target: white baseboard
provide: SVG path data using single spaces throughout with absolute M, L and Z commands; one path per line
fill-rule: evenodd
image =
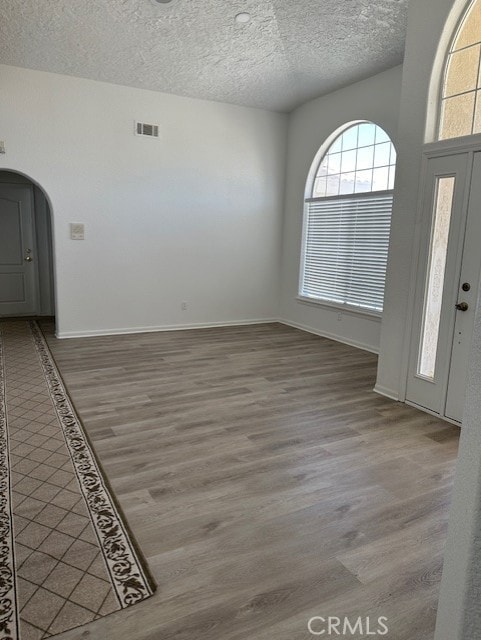
M 60 339 L 81 338 L 143 333 L 212 328 L 242 326 L 274 323 L 278 323 L 311 333 L 329 339 L 346 344 L 353 347 L 377 354 L 378 350 L 371 345 L 365 344 L 355 340 L 351 340 L 339 335 L 324 332 L 308 326 L 277 318 L 267 318 L 263 319 L 251 319 L 203 323 L 191 323 L 179 325 L 164 325 L 137 327 L 127 327 L 95 330 L 75 331 L 60 331 L 56 333 L 56 337 Z M 379 393 L 392 397 L 389 393 L 380 390 Z
M 141 327 L 133 327 L 79 331 L 63 331 L 55 333 L 57 338 L 62 339 L 92 337 L 116 335 L 124 335 L 141 333 L 160 332 L 182 330 L 199 329 L 221 327 L 228 327 L 275 323 L 280 321 L 275 318 L 269 319 L 252 319 L 231 321 L 204 323 L 194 323 L 178 325 L 165 325 Z
M 304 325 L 282 319 L 280 319 L 276 322 L 298 329 L 335 341 L 376 354 L 379 353 L 378 349 L 370 345 L 354 340 L 349 339 L 344 336 L 342 336 L 323 331 Z
M 396 401 L 400 401 L 399 396 L 399 394 L 395 391 L 391 389 L 389 389 L 381 385 L 376 384 L 374 388 L 374 392 L 378 394 L 388 398 Z

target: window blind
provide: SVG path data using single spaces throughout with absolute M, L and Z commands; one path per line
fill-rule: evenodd
M 393 197 L 391 191 L 330 198 L 313 198 L 306 201 L 304 260 L 300 294 L 304 296 L 338 304 L 344 304 L 381 313 L 383 306 L 384 290 Z

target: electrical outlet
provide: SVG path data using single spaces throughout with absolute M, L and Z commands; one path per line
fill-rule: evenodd
M 337 319 L 338 321 L 342 321 L 342 313 L 338 313 L 337 315 Z
M 182 311 L 186 311 L 187 309 L 187 301 L 186 303 L 185 301 L 181 303 L 181 309 Z

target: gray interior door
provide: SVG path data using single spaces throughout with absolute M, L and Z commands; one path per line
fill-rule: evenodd
M 33 315 L 37 313 L 37 300 L 38 278 L 35 245 L 33 195 L 32 187 L 28 185 L 16 184 L 0 184 L 0 316 Z

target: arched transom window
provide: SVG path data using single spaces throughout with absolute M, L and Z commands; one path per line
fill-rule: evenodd
M 456 33 L 447 57 L 442 94 L 440 119 L 438 136 L 440 140 L 481 133 L 481 74 L 480 70 L 481 50 L 481 4 L 480 0 L 474 0 L 468 9 Z
M 370 122 L 359 122 L 346 126 L 310 171 L 306 192 L 299 296 L 307 300 L 380 314 L 383 307 L 384 287 L 388 248 L 395 172 L 396 152 L 388 135 L 378 126 Z

